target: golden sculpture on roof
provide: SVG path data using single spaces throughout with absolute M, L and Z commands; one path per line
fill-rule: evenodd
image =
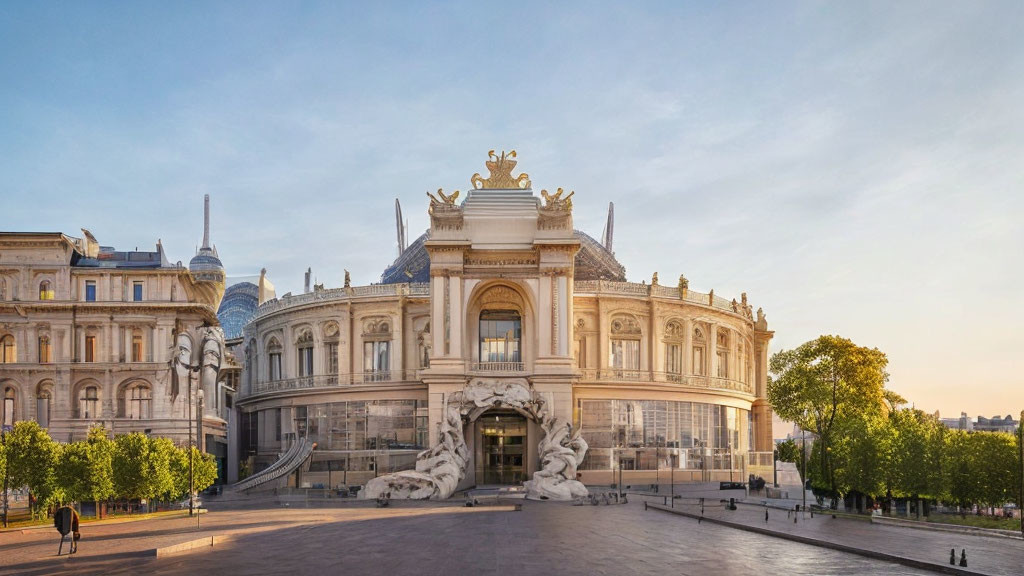
M 443 188 L 438 188 L 437 193 L 438 197 L 436 197 L 429 192 L 426 193 L 431 201 L 431 206 L 444 204 L 454 206 L 460 194 L 459 190 L 456 190 L 452 193 L 447 195 L 443 192 Z
M 530 187 L 531 183 L 526 172 L 514 177 L 510 174 L 518 162 L 514 159 L 517 155 L 515 149 L 507 153 L 503 151 L 500 157 L 496 155 L 494 150 L 488 152 L 489 159 L 486 164 L 491 176 L 485 180 L 478 172 L 472 176 L 471 183 L 475 189 L 526 189 Z
M 551 210 L 572 210 L 572 203 L 571 199 L 575 192 L 571 191 L 567 197 L 561 198 L 565 191 L 561 188 L 557 188 L 556 194 L 551 194 L 546 190 L 542 190 L 541 194 L 545 202 L 544 208 Z

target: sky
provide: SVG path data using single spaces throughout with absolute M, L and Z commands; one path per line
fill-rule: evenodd
M 188 262 L 202 238 L 202 196 L 211 194 L 212 239 L 230 275 L 251 275 L 265 267 L 280 293 L 301 291 L 305 268 L 327 286 L 340 286 L 346 268 L 356 285 L 375 283 L 396 254 L 393 200 L 400 199 L 413 239 L 428 228 L 426 191 L 468 189 L 471 174 L 485 171 L 486 151 L 515 149 L 535 188 L 574 190 L 574 225 L 600 238 L 609 201 L 615 203 L 615 253 L 632 281 L 648 280 L 656 270 L 665 285 L 685 273 L 692 289 L 732 298 L 745 291 L 775 332 L 772 350 L 790 349 L 821 334 L 838 334 L 889 355 L 890 386 L 919 408 L 946 416 L 1019 414 L 1024 407 L 1024 290 L 1024 2 L 928 2 L 577 3 L 99 2 L 0 2 L 0 231 L 91 231 L 103 245 L 151 251 L 159 238 L 170 260 Z

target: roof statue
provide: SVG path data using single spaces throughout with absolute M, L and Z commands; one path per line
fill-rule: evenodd
M 437 206 L 444 205 L 451 206 L 455 206 L 455 203 L 459 196 L 460 192 L 456 190 L 452 193 L 447 195 L 443 192 L 443 188 L 439 188 L 437 191 L 437 198 L 429 192 L 426 193 L 431 201 L 431 209 Z
M 545 201 L 544 209 L 553 210 L 563 210 L 572 211 L 572 203 L 571 198 L 576 192 L 572 191 L 563 199 L 564 190 L 558 187 L 556 193 L 552 195 L 546 190 L 542 190 L 541 194 Z
M 470 180 L 475 189 L 528 189 L 531 185 L 528 175 L 524 172 L 513 178 L 511 174 L 517 163 L 514 159 L 517 155 L 515 149 L 507 153 L 503 151 L 500 157 L 496 155 L 494 149 L 488 152 L 489 159 L 485 164 L 490 173 L 490 177 L 485 179 L 479 173 L 475 173 Z

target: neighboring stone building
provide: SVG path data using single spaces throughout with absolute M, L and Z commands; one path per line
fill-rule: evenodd
M 1008 415 L 1004 418 L 997 415 L 990 418 L 979 416 L 974 421 L 969 417 L 966 412 L 962 412 L 960 418 L 939 418 L 940 422 L 946 427 L 951 429 L 971 431 L 1002 432 L 1015 433 L 1019 425 L 1019 421 L 1014 420 L 1012 415 Z
M 87 229 L 79 239 L 60 233 L 0 232 L 0 393 L 3 399 L 0 415 L 5 426 L 20 420 L 37 420 L 59 442 L 84 438 L 90 426 L 101 425 L 113 433 L 140 432 L 167 437 L 182 445 L 188 441 L 199 389 L 203 389 L 207 402 L 203 424 L 207 447 L 212 453 L 226 439 L 226 423 L 216 412 L 217 373 L 223 352 L 216 311 L 224 290 L 224 270 L 209 242 L 208 197 L 204 241 L 190 268 L 168 262 L 159 240 L 154 251 L 120 251 L 100 245 Z M 169 367 L 178 360 L 196 369 L 180 371 L 181 379 Z
M 444 440 L 465 441 L 466 459 L 458 486 L 522 483 L 541 467 L 541 442 L 557 432 L 543 429 L 552 416 L 572 425 L 589 447 L 578 469 L 583 482 L 601 484 L 615 483 L 621 468 L 625 483 L 666 481 L 671 472 L 677 481 L 741 478 L 751 453 L 771 471 L 772 413 L 766 399 L 768 347 L 772 334 L 760 309 L 755 316 L 743 293 L 738 300 L 692 291 L 685 277 L 666 285 L 628 282 L 612 250 L 612 217 L 601 242 L 573 228 L 571 192 L 533 194 L 527 175 L 511 176 L 514 154 L 490 155 L 490 178 L 472 177 L 474 187 L 460 204 L 458 193 L 430 195 L 430 230 L 407 246 L 399 212 L 399 255 L 375 286 L 351 286 L 346 272 L 345 285 L 264 302 L 244 331 L 239 357 L 243 365 L 238 397 L 241 458 L 259 471 L 303 437 L 318 446 L 301 469 L 301 482 L 313 485 L 364 484 L 380 474 L 413 468 L 417 453 Z M 446 411 L 457 400 L 462 421 Z

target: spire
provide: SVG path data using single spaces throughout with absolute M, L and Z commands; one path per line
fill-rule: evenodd
M 396 227 L 398 250 L 398 254 L 399 258 L 403 254 L 406 247 L 405 242 L 405 231 L 403 225 L 403 219 L 399 200 L 396 198 L 395 203 L 396 223 Z
M 202 249 L 210 249 L 210 244 L 209 238 L 210 236 L 210 202 L 209 195 L 205 193 L 204 198 L 204 235 Z
M 602 243 L 608 252 L 613 253 L 613 243 L 614 221 L 614 206 L 613 202 L 609 202 L 608 215 L 604 231 L 602 235 Z
M 311 268 L 310 266 L 305 273 L 304 284 L 304 293 L 308 293 L 310 290 Z

